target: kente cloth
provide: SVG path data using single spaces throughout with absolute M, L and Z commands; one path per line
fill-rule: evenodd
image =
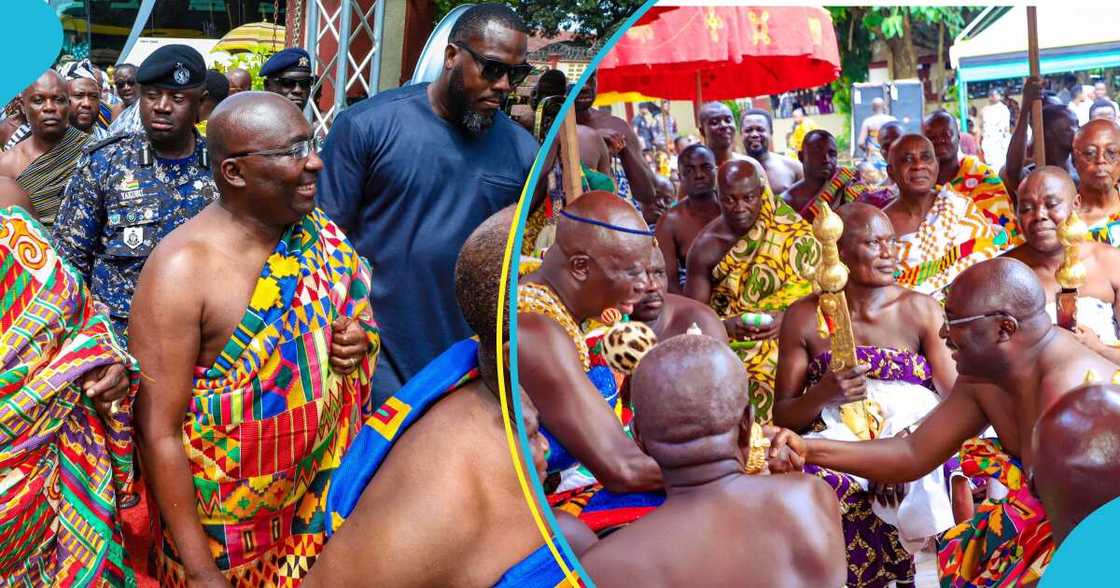
M 593 532 L 598 533 L 630 524 L 656 509 L 665 501 L 664 492 L 651 492 L 615 493 L 596 483 L 583 487 L 555 493 L 548 496 L 548 502 L 552 508 L 557 508 L 577 517 L 589 527 Z
M 1113 305 L 1096 298 L 1087 296 L 1078 296 L 1077 301 L 1077 323 L 1091 329 L 1105 345 L 1117 346 L 1120 342 Z M 1046 304 L 1046 312 L 1056 324 L 1056 303 L 1051 301 Z
M 523 560 L 509 569 L 495 584 L 493 588 L 558 588 L 571 586 L 548 546 L 543 544 Z M 570 571 L 575 572 L 568 556 L 561 549 L 560 554 Z M 583 581 L 577 577 L 578 586 L 584 586 Z
M 326 493 L 328 537 L 333 535 L 354 510 L 365 488 L 377 472 L 398 439 L 436 403 L 478 377 L 478 342 L 474 339 L 466 339 L 454 344 L 414 376 L 395 394 L 391 396 L 365 420 L 353 442 L 343 456 Z
M 327 486 L 344 453 L 369 412 L 370 381 L 381 342 L 368 300 L 370 269 L 338 228 L 317 208 L 286 231 L 263 266 L 243 318 L 211 367 L 195 367 L 192 396 L 183 425 L 183 441 L 195 485 L 197 513 L 218 567 L 233 585 L 297 585 L 325 544 Z M 338 375 L 329 364 L 333 322 L 342 315 L 359 320 L 372 348 L 350 375 Z M 171 537 L 165 530 L 157 567 L 162 586 L 184 585 L 186 579 Z
M 956 176 L 949 181 L 949 185 L 953 191 L 972 200 L 989 222 L 1003 228 L 1008 234 L 1010 246 L 1013 247 L 1023 243 L 1023 237 L 1015 217 L 1013 205 L 1006 189 L 996 170 L 980 161 L 978 157 L 966 154 L 960 161 L 960 168 Z
M 841 167 L 816 197 L 815 197 L 798 212 L 808 223 L 812 223 L 824 205 L 828 205 L 834 208 L 847 203 L 859 200 L 861 196 L 869 190 L 868 186 L 859 181 L 857 172 L 854 168 L 846 167 Z
M 986 476 L 996 479 L 1008 489 L 1008 496 L 999 500 L 986 500 L 978 506 L 972 519 L 954 527 L 944 534 L 938 545 L 938 564 L 941 588 L 990 587 L 996 588 L 1033 586 L 1037 584 L 1050 560 L 1055 546 L 1051 534 L 1051 527 L 1041 502 L 1031 494 L 1020 460 L 1005 453 L 997 439 L 971 439 L 963 444 L 960 455 L 963 470 L 969 477 Z
M 893 436 L 922 419 L 938 404 L 940 398 L 933 392 L 932 370 L 925 357 L 912 351 L 881 347 L 857 346 L 857 360 L 870 368 L 867 376 L 867 395 L 883 416 L 883 424 L 878 436 L 884 438 Z M 899 531 L 888 536 L 892 541 L 897 539 L 908 552 L 916 554 L 928 540 L 953 526 L 954 520 L 944 467 L 938 467 L 920 478 L 907 484 L 906 495 L 898 507 L 892 508 L 875 503 L 867 493 L 868 483 L 866 479 L 848 474 L 828 472 L 831 476 L 847 478 L 864 490 L 863 494 L 851 492 L 848 501 L 866 500 L 874 515 Z M 839 406 L 834 405 L 823 408 L 818 424 L 808 436 L 843 441 L 859 441 L 841 418 Z M 808 380 L 810 386 L 820 381 L 828 372 L 831 353 L 826 351 L 814 359 L 809 365 Z M 846 529 L 851 526 L 849 543 L 869 526 L 865 520 L 850 520 L 846 515 L 843 520 Z M 859 569 L 854 569 L 852 580 L 859 580 Z M 833 479 L 830 483 L 842 498 L 838 487 Z
M 69 127 L 63 137 L 54 148 L 32 161 L 16 179 L 21 188 L 28 194 L 35 212 L 44 225 L 49 226 L 53 224 L 62 200 L 63 191 L 74 172 L 77 160 L 90 136 L 73 127 Z
M 523 233 L 521 254 L 540 257 L 554 239 L 554 228 L 543 241 L 539 238 L 545 227 L 555 225 L 556 213 L 565 206 L 566 200 L 563 189 L 562 167 L 556 164 L 547 175 L 548 190 L 549 194 L 543 203 L 528 215 Z M 581 163 L 581 189 L 583 193 L 594 190 L 606 191 L 614 193 L 616 189 L 614 180 L 609 176 L 592 169 Z
M 139 381 L 139 367 L 117 342 L 103 313 L 95 311 L 94 302 L 78 273 L 58 256 L 49 245 L 49 232 L 19 207 L 0 209 L 0 586 L 134 586 L 133 572 L 126 564 L 117 503 L 133 493 L 131 402 Z M 116 361 L 123 362 L 130 372 L 130 390 L 113 416 L 102 419 L 78 385 L 85 373 Z
M 30 124 L 25 122 L 16 129 L 9 138 L 0 151 L 9 151 L 25 139 L 30 136 L 31 132 Z
M 1009 248 L 1008 232 L 992 224 L 973 201 L 945 187 L 938 194 L 926 217 L 915 232 L 899 236 L 899 254 L 900 266 L 896 273 L 896 280 L 899 285 L 925 294 L 939 293 L 968 267 L 1001 254 Z
M 726 254 L 713 270 L 713 286 L 709 304 L 723 319 L 749 312 L 782 312 L 795 301 L 811 293 L 812 287 L 806 276 L 811 276 L 820 260 L 821 252 L 810 225 L 786 203 L 773 195 L 765 183 L 759 215 L 753 226 Z M 762 424 L 770 423 L 774 399 L 774 385 L 778 352 L 778 342 L 776 338 L 737 343 L 736 348 L 750 375 L 750 400 L 756 412 L 756 420 Z
M 1116 247 L 1120 247 L 1120 212 L 1116 212 L 1089 227 L 1090 237 L 1091 240 L 1108 244 Z

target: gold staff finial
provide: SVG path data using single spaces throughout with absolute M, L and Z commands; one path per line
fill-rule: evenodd
M 1062 263 L 1056 273 L 1056 279 L 1061 289 L 1056 295 L 1056 324 L 1069 330 L 1075 330 L 1077 325 L 1077 303 L 1078 289 L 1084 285 L 1088 273 L 1081 259 L 1081 246 L 1089 237 L 1089 229 L 1074 210 L 1058 227 L 1057 236 L 1065 249 Z

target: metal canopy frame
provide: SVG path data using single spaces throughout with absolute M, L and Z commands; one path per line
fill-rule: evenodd
M 337 4 L 323 0 L 309 0 L 305 25 L 306 36 L 305 47 L 311 57 L 311 68 L 318 76 L 310 91 L 313 97 L 327 82 L 334 91 L 334 100 L 328 108 L 322 111 L 314 100 L 310 100 L 305 109 L 305 114 L 311 122 L 316 135 L 325 136 L 330 126 L 339 113 L 346 109 L 346 90 L 356 85 L 369 96 L 377 94 L 380 75 L 380 53 L 385 12 L 385 0 L 375 0 L 369 8 L 363 9 L 357 0 L 337 0 Z M 356 60 L 349 49 L 355 41 L 364 38 L 370 40 L 371 50 Z M 318 52 L 319 44 L 328 39 L 335 40 L 337 48 L 335 53 L 320 63 Z

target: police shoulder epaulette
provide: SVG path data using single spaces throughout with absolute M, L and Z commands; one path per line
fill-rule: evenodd
M 83 154 L 87 155 L 105 146 L 119 141 L 128 136 L 129 133 L 121 132 L 88 144 L 83 149 Z

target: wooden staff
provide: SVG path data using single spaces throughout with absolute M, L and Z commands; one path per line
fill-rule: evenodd
M 559 139 L 562 159 L 563 179 L 563 187 L 568 206 L 582 194 L 581 163 L 577 129 L 574 109 L 569 109 L 563 120 Z
M 1065 249 L 1063 261 L 1056 273 L 1056 280 L 1061 288 L 1056 296 L 1056 316 L 1058 325 L 1071 331 L 1075 330 L 1077 322 L 1076 318 L 1078 290 L 1084 283 L 1088 273 L 1081 260 L 1080 251 L 1082 243 L 1088 240 L 1089 229 L 1074 210 L 1058 228 L 1057 235 Z
M 694 107 L 694 119 L 698 128 L 702 128 L 700 118 L 700 114 L 703 104 L 703 91 L 702 72 L 697 69 L 696 76 L 696 87 Z
M 1042 103 L 1041 96 L 1030 105 L 1032 116 L 1031 124 L 1034 148 L 1034 160 L 1038 168 L 1046 164 L 1042 115 Z M 1037 30 L 1037 22 L 1036 7 L 1028 5 L 1027 11 L 1028 45 L 1028 55 L 1030 76 L 1040 78 L 1040 61 Z M 1029 106 L 1024 104 L 1024 108 Z
M 856 349 L 849 310 L 844 291 L 848 277 L 849 270 L 839 258 L 837 243 L 843 232 L 843 221 L 832 210 L 830 206 L 824 205 L 813 223 L 814 234 L 821 245 L 822 259 L 817 269 L 816 280 L 820 289 L 818 305 L 818 310 L 824 318 L 825 323 L 820 334 L 830 342 L 831 358 L 829 369 L 834 372 L 844 371 L 855 367 L 857 363 Z M 870 399 L 843 404 L 840 408 L 841 419 L 862 440 L 874 438 L 881 429 L 881 418 L 876 418 L 877 411 Z

